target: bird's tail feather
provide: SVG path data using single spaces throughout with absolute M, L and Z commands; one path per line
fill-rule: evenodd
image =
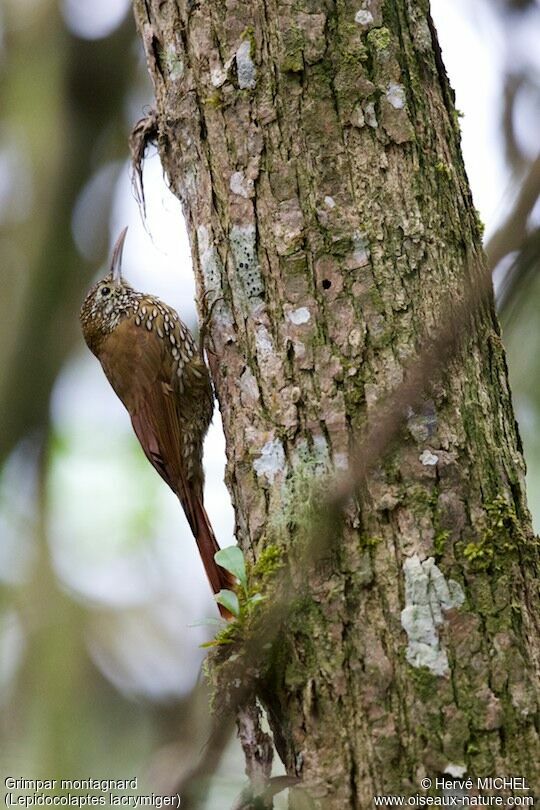
M 207 577 L 215 595 L 222 589 L 234 590 L 235 581 L 232 575 L 216 563 L 214 556 L 220 548 L 218 544 L 202 501 L 199 497 L 195 496 L 191 500 L 193 523 L 192 528 Z M 222 606 L 218 605 L 221 615 L 228 619 L 232 618 L 230 612 Z

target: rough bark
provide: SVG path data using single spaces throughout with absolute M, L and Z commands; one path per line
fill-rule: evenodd
M 423 338 L 484 270 L 480 231 L 460 153 L 456 113 L 426 1 L 420 0 L 294 0 L 198 0 L 133 0 L 155 88 L 160 155 L 172 189 L 183 202 L 200 292 L 211 290 L 223 297 L 213 313 L 212 334 L 217 357 L 214 374 L 227 440 L 227 478 L 236 512 L 238 542 L 254 560 L 271 541 L 291 548 L 307 528 L 301 524 L 313 479 L 346 467 L 354 437 L 377 417 L 383 396 L 401 381 L 405 364 Z M 415 794 L 422 775 L 522 775 L 535 785 L 540 757 L 537 729 L 538 603 L 536 593 L 536 552 L 523 492 L 524 465 L 508 387 L 504 353 L 492 303 L 479 312 L 457 358 L 432 385 L 421 411 L 408 413 L 399 445 L 369 478 L 365 490 L 348 510 L 338 552 L 315 569 L 300 595 L 261 692 L 269 709 L 277 747 L 289 774 L 299 775 L 324 808 L 365 808 L 376 793 Z

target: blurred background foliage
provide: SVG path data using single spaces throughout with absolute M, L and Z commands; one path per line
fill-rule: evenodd
M 152 91 L 127 0 L 0 0 L 0 248 L 1 254 L 0 349 L 0 777 L 127 778 L 137 775 L 150 790 L 167 791 L 196 762 L 209 734 L 207 698 L 200 674 L 202 643 L 214 632 L 200 623 L 215 612 L 191 537 L 175 499 L 146 463 L 130 429 L 129 420 L 82 342 L 78 324 L 78 307 L 91 280 L 103 272 L 112 241 L 124 224 L 131 224 L 125 259 L 126 273 L 136 286 L 161 295 L 193 326 L 195 313 L 188 246 L 178 203 L 167 190 L 156 154 L 145 165 L 148 217 L 143 223 L 131 190 L 126 139 L 134 123 L 152 103 Z M 540 159 L 540 4 L 535 0 L 434 0 L 432 8 L 462 118 L 464 153 L 477 205 L 486 224 L 486 250 L 494 269 L 515 400 L 529 468 L 529 498 L 537 527 L 540 523 L 540 442 L 537 429 L 540 401 L 540 275 Z M 223 546 L 232 542 L 232 513 L 223 484 L 224 447 L 218 420 L 206 445 L 207 504 Z M 207 808 L 226 807 L 240 788 L 243 770 L 238 748 L 233 741 L 207 796 Z

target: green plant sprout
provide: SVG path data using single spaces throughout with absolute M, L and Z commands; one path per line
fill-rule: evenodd
M 243 611 L 248 611 L 253 605 L 262 601 L 264 597 L 259 593 L 250 593 L 248 583 L 244 554 L 238 546 L 230 546 L 216 552 L 214 556 L 216 563 L 232 574 L 237 580 L 241 593 L 226 589 L 220 590 L 215 596 L 216 602 L 226 608 L 237 620 Z

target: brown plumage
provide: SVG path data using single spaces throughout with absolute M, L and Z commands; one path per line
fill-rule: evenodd
M 203 504 L 204 473 L 202 463 L 203 442 L 213 414 L 213 392 L 209 373 L 201 353 L 188 329 L 174 310 L 155 297 L 137 292 L 121 277 L 121 258 L 127 227 L 120 236 L 114 248 L 110 273 L 91 288 L 82 306 L 80 317 L 84 338 L 91 351 L 97 356 L 111 385 L 129 412 L 134 430 L 147 458 L 179 498 L 196 541 L 212 589 L 216 594 L 220 589 L 235 587 L 231 575 L 215 563 L 214 555 L 219 548 Z M 230 616 L 220 605 L 222 615 Z

